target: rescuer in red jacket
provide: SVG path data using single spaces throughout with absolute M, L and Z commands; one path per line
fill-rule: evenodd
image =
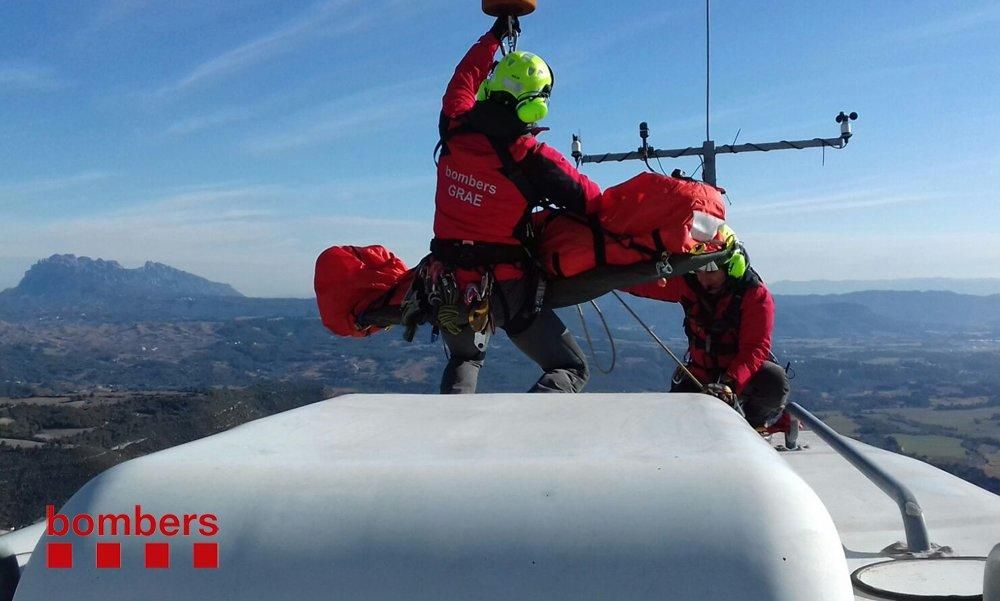
M 680 303 L 684 311 L 684 328 L 689 342 L 687 367 L 706 387 L 702 390 L 678 369 L 673 376 L 671 392 L 707 392 L 742 410 L 751 425 L 759 429 L 774 425 L 783 412 L 789 393 L 789 382 L 784 370 L 771 360 L 771 340 L 774 321 L 774 299 L 757 273 L 745 263 L 745 254 L 723 265 L 711 264 L 692 274 L 630 288 L 632 294 L 665 301 Z
M 600 188 L 577 171 L 561 153 L 538 141 L 536 123 L 546 116 L 553 80 L 551 69 L 539 56 L 525 52 L 509 52 L 494 63 L 494 58 L 508 32 L 507 18 L 502 18 L 472 46 L 457 67 L 445 93 L 439 127 L 441 137 L 435 205 L 434 234 L 430 250 L 435 261 L 424 280 L 432 298 L 442 299 L 435 318 L 451 356 L 441 381 L 442 393 L 474 393 L 479 370 L 483 365 L 489 334 L 494 326 L 505 330 L 514 344 L 545 371 L 531 391 L 546 392 L 581 392 L 589 376 L 584 354 L 554 311 L 540 307 L 539 279 L 531 259 L 532 235 L 529 222 L 532 208 L 549 203 L 583 215 L 589 203 L 601 196 Z

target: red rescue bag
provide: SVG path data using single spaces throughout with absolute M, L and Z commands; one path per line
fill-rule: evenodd
M 607 231 L 631 237 L 634 244 L 661 251 L 676 253 L 690 252 L 699 242 L 713 239 L 718 228 L 725 221 L 725 204 L 721 189 L 698 181 L 644 172 L 616 186 L 606 189 L 598 202 L 597 211 L 601 224 Z
M 533 214 L 535 232 L 539 239 L 539 260 L 550 278 L 568 278 L 588 271 L 600 265 L 629 265 L 653 258 L 650 253 L 630 247 L 622 237 L 610 235 L 601 228 L 596 215 L 586 217 L 546 211 Z
M 334 333 L 341 336 L 363 337 L 382 329 L 374 326 L 359 327 L 357 319 L 366 309 L 378 301 L 399 304 L 405 294 L 412 276 L 403 261 L 381 245 L 363 247 L 347 246 L 335 246 L 327 249 L 317 258 L 314 285 L 319 310 L 323 324 Z
M 691 252 L 701 242 L 712 240 L 725 219 L 725 204 L 720 189 L 694 180 L 670 177 L 646 172 L 605 191 L 589 209 L 594 212 L 586 217 L 577 217 L 564 213 L 539 212 L 533 215 L 535 231 L 539 239 L 539 256 L 543 266 L 552 278 L 568 278 L 604 265 L 629 265 L 657 258 L 662 252 L 679 253 Z

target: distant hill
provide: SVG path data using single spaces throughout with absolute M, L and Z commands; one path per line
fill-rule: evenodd
M 152 261 L 137 269 L 126 269 L 116 262 L 69 255 L 56 255 L 33 265 L 18 286 L 0 293 L 0 321 L 26 321 L 45 319 L 112 323 L 151 322 L 222 321 L 240 318 L 300 317 L 314 319 L 318 318 L 315 299 L 262 299 L 245 297 L 228 285 L 208 280 Z M 1000 295 L 982 296 L 936 291 L 867 291 L 830 295 L 800 295 L 776 294 L 776 338 L 908 338 L 954 332 L 1000 333 Z M 678 305 L 623 295 L 649 325 L 663 336 L 683 339 L 682 313 Z M 634 341 L 647 340 L 646 336 L 612 296 L 599 300 L 616 335 Z M 581 335 L 575 309 L 562 312 L 569 327 Z
M 160 263 L 146 262 L 142 267 L 131 269 L 124 268 L 118 262 L 64 254 L 55 255 L 37 262 L 30 268 L 14 291 L 20 295 L 50 298 L 80 299 L 92 296 L 112 296 L 138 298 L 175 298 L 188 296 L 197 297 L 238 297 L 243 296 L 229 285 L 211 281 Z
M 307 316 L 315 314 L 315 301 L 303 299 L 249 299 L 227 284 L 215 282 L 160 263 L 148 262 L 138 268 L 126 269 L 117 262 L 67 255 L 52 255 L 34 264 L 16 287 L 0 292 L 0 319 L 17 320 L 44 317 L 100 321 L 226 319 L 244 316 Z
M 835 295 L 776 295 L 775 338 L 919 338 L 931 333 L 965 332 L 1000 333 L 1000 295 L 988 296 L 965 295 L 948 292 L 869 291 Z M 662 336 L 683 337 L 682 323 L 683 315 L 679 305 L 642 299 L 625 294 L 624 298 L 650 326 Z M 637 339 L 644 338 L 634 321 L 613 297 L 607 296 L 598 301 L 612 327 L 626 337 L 634 330 Z M 576 332 L 579 328 L 579 320 L 575 310 L 563 313 L 564 321 Z
M 855 320 L 861 317 L 859 310 L 863 309 L 878 320 L 872 327 L 872 335 L 889 329 L 904 334 L 916 334 L 933 331 L 944 332 L 955 329 L 1000 332 L 1000 295 L 978 296 L 939 291 L 916 292 L 912 291 L 866 291 L 835 295 L 776 295 L 779 326 L 784 316 L 797 315 L 816 320 L 823 319 L 832 314 L 840 314 L 842 319 Z M 857 307 L 854 311 L 847 310 L 844 306 Z M 839 309 L 831 310 L 832 305 L 841 305 Z
M 768 285 L 773 293 L 789 295 L 828 294 L 842 294 L 854 292 L 883 290 L 888 291 L 946 291 L 971 295 L 989 295 L 1000 294 L 1000 278 L 965 279 L 947 278 L 910 278 L 912 279 L 876 280 L 841 280 L 778 281 Z

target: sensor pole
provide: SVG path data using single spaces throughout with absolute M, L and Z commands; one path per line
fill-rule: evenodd
M 703 181 L 712 185 L 717 185 L 716 157 L 720 154 L 733 154 L 751 152 L 767 152 L 775 150 L 817 148 L 822 147 L 844 149 L 852 136 L 851 121 L 857 120 L 858 116 L 856 112 L 840 112 L 834 120 L 841 126 L 841 136 L 833 138 L 818 138 L 791 141 L 785 140 L 774 142 L 716 146 L 713 140 L 705 140 L 700 147 L 690 147 L 674 149 L 656 150 L 648 145 L 648 125 L 644 121 L 640 126 L 640 137 L 643 144 L 635 151 L 623 153 L 583 154 L 581 141 L 578 135 L 573 136 L 573 155 L 578 165 L 585 163 L 620 162 L 628 160 L 641 160 L 646 161 L 651 158 L 664 158 L 673 159 L 685 156 L 701 156 L 704 162 L 703 173 Z

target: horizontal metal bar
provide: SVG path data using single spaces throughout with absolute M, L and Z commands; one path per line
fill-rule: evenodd
M 845 138 L 839 137 L 826 139 L 818 138 L 810 140 L 784 141 L 757 144 L 753 143 L 748 143 L 734 146 L 730 145 L 720 146 L 716 148 L 716 154 L 750 152 L 756 151 L 767 152 L 772 150 L 793 149 L 801 149 L 821 147 L 829 147 L 837 149 L 841 149 L 846 146 L 847 142 Z
M 715 154 L 731 154 L 756 151 L 765 152 L 775 150 L 826 147 L 841 149 L 847 145 L 848 138 L 839 137 L 835 138 L 815 138 L 810 140 L 784 141 L 765 143 L 749 143 L 738 145 L 723 145 L 715 148 Z M 620 162 L 628 160 L 641 160 L 645 158 L 678 158 L 684 156 L 699 156 L 704 154 L 704 146 L 677 149 L 659 150 L 651 149 L 645 153 L 639 150 L 623 153 L 592 154 L 584 155 L 579 159 L 581 163 Z
M 580 159 L 582 163 L 597 163 L 613 161 L 620 162 L 627 160 L 639 160 L 643 159 L 643 152 L 637 150 L 625 153 L 611 153 L 599 155 L 583 155 Z M 652 150 L 646 154 L 646 158 L 677 158 L 681 156 L 697 156 L 702 154 L 702 147 L 689 147 L 689 148 L 670 150 Z
M 895 478 L 847 443 L 845 438 L 840 435 L 815 416 L 796 403 L 790 401 L 787 406 L 792 416 L 802 420 L 823 440 L 891 498 L 895 501 L 900 510 L 905 530 L 907 550 L 911 552 L 920 552 L 929 551 L 931 547 L 922 509 L 911 491 Z

